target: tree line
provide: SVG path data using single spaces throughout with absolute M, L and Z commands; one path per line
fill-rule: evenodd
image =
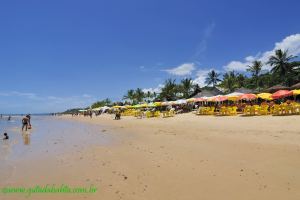
M 275 51 L 274 55 L 270 57 L 266 64 L 258 60 L 253 61 L 247 68 L 247 73 L 240 73 L 233 71 L 229 71 L 223 74 L 221 79 L 221 74 L 213 70 L 208 73 L 204 83 L 208 86 L 223 88 L 226 94 L 232 92 L 239 88 L 245 88 L 255 90 L 259 92 L 278 84 L 289 87 L 294 84 L 298 83 L 300 80 L 300 61 L 295 61 L 296 56 L 289 55 L 288 50 L 284 51 L 280 49 Z M 177 83 L 175 79 L 167 79 L 159 94 L 149 91 L 145 92 L 140 88 L 128 90 L 123 99 L 128 101 L 133 104 L 144 101 L 163 100 L 167 100 L 169 101 L 183 98 L 184 99 L 188 98 L 200 91 L 200 87 L 190 78 L 186 78 Z M 270 71 L 263 70 L 264 65 L 272 66 Z

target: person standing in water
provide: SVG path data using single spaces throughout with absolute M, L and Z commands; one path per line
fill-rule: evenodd
M 3 141 L 4 140 L 8 140 L 9 138 L 8 134 L 6 133 L 4 133 Z
M 23 131 L 25 127 L 25 131 L 27 131 L 28 127 L 29 118 L 28 120 L 27 116 L 25 116 L 22 120 L 22 131 Z
M 28 119 L 28 125 L 31 126 L 31 118 L 30 114 L 27 114 L 26 116 Z
M 8 119 L 9 122 L 11 120 L 11 116 L 9 116 Z

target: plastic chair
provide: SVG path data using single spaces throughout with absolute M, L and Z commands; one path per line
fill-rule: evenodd
M 269 114 L 268 107 L 269 109 L 268 105 L 264 105 L 262 106 L 261 107 L 259 113 L 261 115 L 268 115 Z

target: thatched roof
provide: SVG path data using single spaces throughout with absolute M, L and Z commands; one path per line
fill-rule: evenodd
M 291 85 L 291 89 L 300 89 L 300 82 L 296 84 L 292 86 Z
M 213 88 L 209 89 L 201 89 L 201 92 L 200 92 L 194 96 L 193 97 L 193 98 L 208 97 L 219 95 L 223 94 L 224 93 L 220 91 L 220 90 L 216 88 Z
M 266 88 L 266 92 L 273 93 L 279 90 L 289 90 L 290 88 L 286 86 L 278 85 L 276 85 L 274 86 L 267 89 Z
M 240 89 L 236 89 L 234 92 L 247 94 L 251 93 L 255 93 L 255 90 L 253 90 L 245 88 L 238 88 Z

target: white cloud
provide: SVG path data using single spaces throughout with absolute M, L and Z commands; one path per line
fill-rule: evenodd
M 251 64 L 251 62 L 247 61 L 248 62 L 232 61 L 225 66 L 224 67 L 225 70 L 228 71 L 234 70 L 235 71 L 246 71 L 247 67 L 247 66 Z
M 300 55 L 300 34 L 295 34 L 289 36 L 285 38 L 280 42 L 275 43 L 274 47 L 272 50 L 264 52 L 265 53 L 259 53 L 255 56 L 248 56 L 243 60 L 245 61 L 232 61 L 223 67 L 226 71 L 234 70 L 237 71 L 246 71 L 248 65 L 250 65 L 252 61 L 256 60 L 260 60 L 261 61 L 265 64 L 268 60 L 270 56 L 274 55 L 275 50 L 280 49 L 284 50 L 288 50 L 289 54 L 296 56 Z M 271 66 L 264 66 L 263 70 L 269 70 Z
M 213 69 L 201 69 L 203 70 L 198 70 L 197 73 L 196 77 L 197 76 L 193 81 L 194 84 L 197 84 L 201 87 L 205 86 L 206 84 L 205 85 L 205 80 L 207 76 L 207 74 Z
M 149 91 L 149 92 L 154 93 L 152 92 L 159 93 L 160 93 L 162 88 L 165 86 L 163 84 L 159 84 L 156 88 L 147 88 L 143 89 L 143 92 L 146 93 Z
M 170 69 L 162 70 L 168 72 L 170 74 L 180 76 L 190 75 L 192 71 L 193 71 L 197 68 L 195 68 L 195 64 L 193 63 L 185 63 L 177 67 Z

